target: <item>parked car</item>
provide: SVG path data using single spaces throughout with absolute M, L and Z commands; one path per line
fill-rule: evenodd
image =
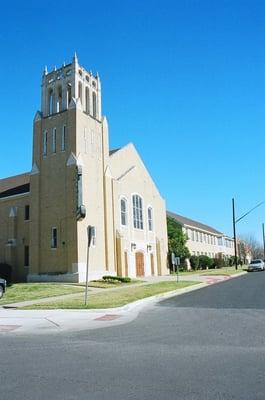
M 1 299 L 6 290 L 6 287 L 7 283 L 5 279 L 1 279 L 0 277 L 0 297 Z
M 261 259 L 256 259 L 251 261 L 248 267 L 248 271 L 264 271 L 265 269 L 265 264 L 263 260 Z

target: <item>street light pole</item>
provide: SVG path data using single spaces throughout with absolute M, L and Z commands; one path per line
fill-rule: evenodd
M 263 260 L 265 260 L 265 241 L 264 226 L 264 222 L 262 225 L 262 231 L 263 245 Z
M 235 263 L 235 267 L 236 271 L 238 269 L 237 254 L 237 248 L 236 231 L 236 225 L 235 210 L 235 206 L 234 197 L 232 200 L 233 219 L 233 226 L 234 242 L 234 247 Z
M 235 202 L 233 197 L 232 200 L 233 218 L 233 223 L 234 241 L 234 246 L 235 262 L 235 266 L 236 270 L 238 269 L 237 252 L 237 248 L 236 229 L 236 224 L 248 215 L 254 210 L 264 204 L 265 204 L 265 200 L 259 203 L 244 214 L 238 218 L 236 220 L 235 213 Z M 262 224 L 263 226 L 263 237 L 264 255 L 264 260 L 265 258 L 265 241 L 264 228 L 264 224 Z

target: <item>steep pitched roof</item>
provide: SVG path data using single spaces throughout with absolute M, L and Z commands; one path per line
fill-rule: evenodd
M 121 149 L 122 148 L 119 148 L 115 149 L 109 151 L 109 156 L 113 155 L 115 153 Z
M 206 231 L 213 233 L 217 235 L 223 235 L 223 233 L 209 226 L 193 220 L 174 213 L 169 211 L 167 211 L 167 215 L 172 218 L 174 219 L 182 225 L 186 225 Z
M 29 183 L 25 183 L 27 184 L 20 185 L 7 190 L 0 193 L 0 198 L 8 197 L 20 194 L 27 193 L 30 191 L 30 185 Z
M 0 179 L 0 193 L 7 191 L 13 188 L 27 184 L 29 184 L 30 178 L 30 173 L 28 172 L 22 174 L 6 178 L 2 179 Z

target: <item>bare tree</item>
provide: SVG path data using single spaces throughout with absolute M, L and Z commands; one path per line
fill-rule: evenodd
M 249 234 L 250 235 L 243 235 L 239 237 L 239 251 L 242 255 L 242 259 L 246 257 L 246 253 L 249 252 L 251 253 L 253 259 L 255 259 L 259 258 L 263 259 L 264 256 L 263 251 L 263 247 L 260 242 L 256 240 L 256 239 L 253 235 Z

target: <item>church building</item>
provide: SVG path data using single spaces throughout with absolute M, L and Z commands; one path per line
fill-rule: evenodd
M 99 76 L 95 76 L 80 66 L 76 54 L 71 63 L 51 72 L 45 70 L 42 77 L 41 94 L 41 110 L 36 113 L 33 126 L 33 145 L 32 168 L 30 172 L 0 180 L 0 262 L 12 265 L 14 281 L 47 281 L 80 282 L 85 281 L 87 260 L 89 279 L 97 279 L 105 275 L 116 275 L 134 277 L 168 274 L 167 263 L 167 235 L 165 202 L 151 178 L 134 146 L 130 143 L 124 147 L 113 150 L 109 150 L 108 124 L 101 112 L 101 84 Z M 88 253 L 88 231 L 93 233 Z

